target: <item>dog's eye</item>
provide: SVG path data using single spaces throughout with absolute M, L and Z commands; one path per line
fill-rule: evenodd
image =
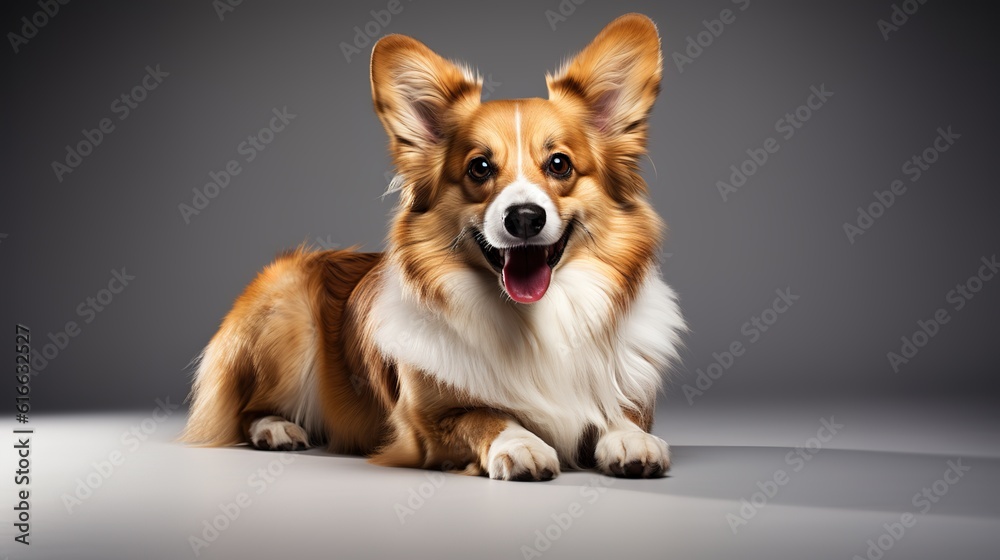
M 484 181 L 492 174 L 492 168 L 489 161 L 484 156 L 478 156 L 470 162 L 467 173 L 474 180 L 478 182 Z
M 547 168 L 548 173 L 559 178 L 567 178 L 572 170 L 572 167 L 568 157 L 564 154 L 560 153 L 556 153 L 551 156 L 548 163 Z

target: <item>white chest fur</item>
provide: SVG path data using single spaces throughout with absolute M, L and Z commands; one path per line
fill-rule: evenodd
M 488 279 L 472 271 L 453 274 L 446 279 L 452 309 L 447 315 L 436 313 L 417 302 L 401 280 L 398 269 L 389 267 L 374 310 L 377 344 L 387 358 L 416 367 L 480 401 L 514 413 L 531 430 L 556 449 L 565 460 L 573 460 L 579 437 L 589 424 L 602 432 L 625 421 L 620 408 L 631 404 L 647 406 L 652 403 L 665 369 L 678 357 L 679 337 L 685 327 L 673 292 L 654 269 L 648 272 L 635 302 L 625 317 L 615 317 L 607 280 L 584 265 L 568 263 L 554 274 L 548 292 L 539 302 L 529 305 L 510 304 L 494 279 Z

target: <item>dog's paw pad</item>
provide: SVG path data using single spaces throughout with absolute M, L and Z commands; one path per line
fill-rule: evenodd
M 490 446 L 487 469 L 490 478 L 502 480 L 529 481 L 539 481 L 550 480 L 559 474 L 559 461 L 556 451 L 537 436 L 522 428 L 508 428 L 498 436 Z
M 597 444 L 595 455 L 598 468 L 606 474 L 626 478 L 650 478 L 662 476 L 670 469 L 670 458 L 669 447 L 664 440 L 642 431 L 613 431 L 604 435 Z
M 254 447 L 264 450 L 292 451 L 305 449 L 309 448 L 308 436 L 303 428 L 278 416 L 268 416 L 254 421 L 250 427 L 250 442 Z

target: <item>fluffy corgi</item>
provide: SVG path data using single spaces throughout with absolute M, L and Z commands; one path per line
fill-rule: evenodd
M 649 115 L 661 83 L 662 59 L 657 28 L 648 17 L 631 13 L 612 21 L 584 50 L 547 78 L 549 98 L 481 101 L 481 79 L 466 67 L 447 61 L 416 40 L 402 35 L 385 36 L 372 48 L 371 77 L 374 108 L 387 133 L 397 178 L 389 188 L 401 193 L 384 253 L 295 250 L 266 267 L 241 295 L 202 354 L 195 376 L 190 415 L 183 439 L 192 444 L 218 446 L 246 443 L 263 450 L 290 450 L 325 444 L 331 452 L 367 455 L 377 465 L 436 468 L 506 480 L 547 480 L 566 469 L 593 468 L 620 477 L 661 477 L 670 466 L 668 444 L 650 433 L 656 395 L 664 371 L 676 362 L 684 324 L 674 293 L 661 278 L 656 257 L 665 227 L 650 204 L 638 164 L 645 153 Z

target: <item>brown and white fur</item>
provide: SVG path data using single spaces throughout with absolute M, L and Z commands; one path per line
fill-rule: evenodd
M 634 477 L 661 476 L 669 467 L 668 444 L 651 433 L 655 398 L 663 372 L 675 362 L 684 324 L 673 292 L 661 279 L 656 258 L 664 228 L 649 201 L 638 163 L 645 154 L 648 118 L 660 85 L 662 60 L 657 29 L 647 17 L 631 13 L 614 20 L 579 54 L 547 79 L 549 98 L 481 102 L 481 79 L 468 69 L 445 60 L 412 38 L 391 34 L 372 49 L 371 78 L 375 109 L 389 136 L 390 151 L 399 174 L 392 187 L 401 194 L 384 253 L 299 250 L 279 257 L 247 287 L 205 350 L 197 370 L 185 440 L 193 444 L 221 446 L 247 442 L 260 449 L 297 449 L 323 443 L 333 452 L 364 454 L 377 464 L 454 470 L 500 479 L 545 480 L 566 468 L 596 467 L 606 474 Z M 529 232 L 507 218 L 516 206 L 544 212 L 544 225 L 533 221 Z

